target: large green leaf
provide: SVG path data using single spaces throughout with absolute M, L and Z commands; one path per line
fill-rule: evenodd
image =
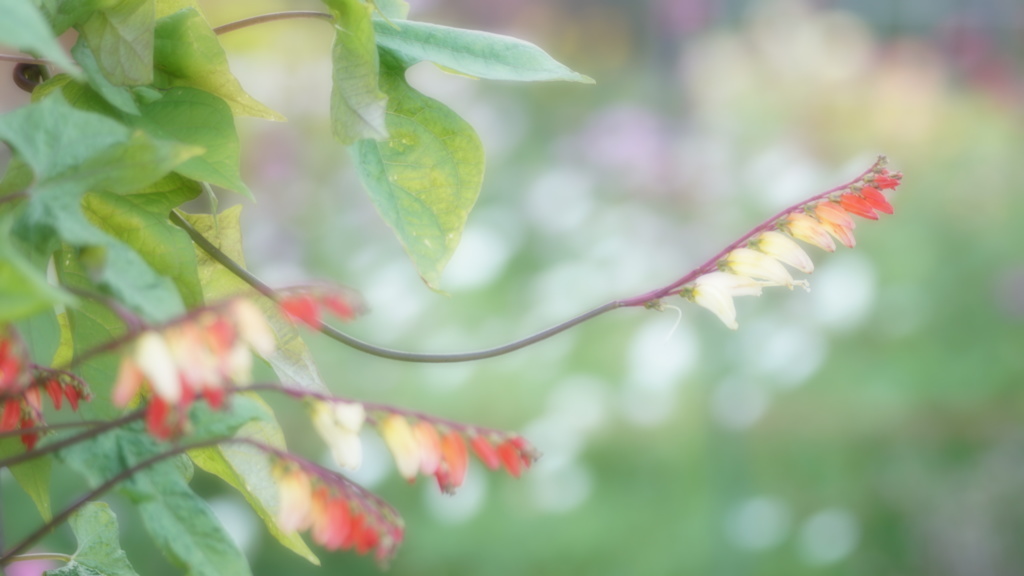
M 50 498 L 50 478 L 52 459 L 51 455 L 43 455 L 24 462 L 10 468 L 10 472 L 21 487 L 32 500 L 44 521 L 49 522 L 52 518 Z M 23 453 L 26 449 L 18 437 L 0 438 L 0 459 Z
M 186 8 L 158 20 L 156 25 L 154 58 L 156 70 L 155 85 L 159 88 L 170 88 L 176 86 L 191 86 L 219 96 L 226 101 L 236 115 L 244 115 L 273 120 L 284 120 L 282 116 L 257 101 L 244 91 L 235 77 L 231 74 L 225 53 L 216 35 L 196 8 Z
M 43 15 L 32 1 L 21 0 L 0 0 L 0 38 L 0 45 L 11 46 L 21 51 L 35 54 L 53 62 L 65 70 L 75 75 L 79 74 L 76 67 L 64 52 Z
M 183 311 L 181 299 L 171 282 L 154 272 L 139 255 L 127 245 L 100 231 L 85 218 L 81 206 L 81 198 L 86 189 L 105 190 L 118 193 L 132 192 L 155 181 L 200 150 L 189 146 L 154 139 L 139 131 L 133 132 L 110 118 L 74 109 L 57 93 L 48 98 L 0 118 L 0 139 L 9 142 L 35 173 L 39 182 L 31 191 L 15 229 L 20 239 L 44 254 L 50 254 L 63 241 L 90 253 L 99 263 L 94 272 L 97 283 L 117 296 L 123 303 L 152 320 L 164 320 Z
M 436 288 L 443 270 L 458 245 L 467 217 L 479 194 L 484 170 L 484 153 L 480 140 L 471 126 L 445 105 L 418 92 L 408 85 L 404 77 L 404 67 L 389 51 L 381 49 L 381 86 L 389 95 L 387 122 L 390 138 L 382 142 L 366 140 L 356 143 L 352 148 L 360 176 L 381 216 L 391 226 L 428 286 Z
M 393 52 L 407 66 L 423 61 L 429 61 L 460 73 L 480 78 L 500 80 L 525 81 L 567 81 L 593 83 L 591 78 L 573 71 L 555 60 L 536 45 L 519 39 L 481 31 L 454 28 L 421 22 L 407 21 L 391 23 L 376 18 L 374 25 L 377 44 Z
M 385 116 L 387 97 L 378 87 L 379 64 L 372 21 L 373 6 L 362 0 L 323 0 L 334 15 L 336 34 L 332 50 L 333 69 L 331 103 L 331 118 L 334 137 L 347 146 L 364 138 L 379 140 L 388 137 Z
M 251 573 L 246 560 L 204 500 L 191 490 L 176 460 L 183 460 L 184 456 L 176 456 L 139 470 L 118 485 L 118 490 L 133 502 L 154 542 L 168 558 L 188 574 L 198 576 L 247 575 Z M 157 442 L 138 426 L 113 430 L 91 440 L 78 443 L 60 452 L 59 457 L 84 476 L 90 485 L 95 486 L 155 455 L 165 452 L 170 446 Z
M 78 546 L 69 563 L 61 568 L 45 572 L 45 576 L 137 576 L 119 542 L 119 530 L 116 516 L 105 502 L 89 502 L 70 517 L 69 524 L 78 541 Z
M 94 13 L 79 28 L 82 37 L 91 50 L 102 74 L 111 83 L 118 86 L 134 86 L 150 84 L 153 80 L 153 61 L 155 12 L 153 0 L 115 0 Z
M 206 182 L 241 193 L 252 198 L 252 193 L 243 182 L 239 171 L 240 157 L 240 146 L 231 109 L 223 99 L 207 92 L 189 87 L 176 87 L 170 89 L 159 99 L 142 106 L 139 125 L 156 136 L 202 147 L 205 151 L 200 155 L 191 158 L 176 168 L 178 173 L 193 179 Z
M 278 488 L 272 472 L 272 463 L 266 453 L 252 446 L 227 444 L 215 447 L 193 450 L 188 453 L 195 464 L 204 470 L 221 478 L 241 493 L 253 509 L 258 514 L 274 537 L 284 545 L 313 564 L 320 565 L 319 560 L 306 544 L 298 532 L 285 532 L 277 525 L 278 507 Z M 250 438 L 281 449 L 285 448 L 284 435 L 273 414 L 272 409 L 257 396 L 245 397 L 236 396 L 235 400 L 245 400 L 263 412 L 262 416 L 251 419 L 238 428 L 236 436 Z

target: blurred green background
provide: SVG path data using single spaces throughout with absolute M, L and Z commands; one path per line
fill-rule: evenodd
M 794 575 L 1007 575 L 1024 573 L 1024 121 L 1024 7 L 1019 2 L 647 0 L 411 0 L 413 19 L 508 34 L 534 41 L 562 62 L 598 80 L 596 85 L 524 85 L 475 81 L 419 65 L 409 75 L 416 86 L 454 108 L 477 128 L 489 153 L 484 188 L 438 294 L 427 290 L 362 191 L 344 149 L 331 140 L 328 123 L 330 28 L 315 20 L 274 23 L 224 36 L 236 72 L 249 92 L 290 119 L 284 125 L 240 119 L 246 176 L 259 202 L 245 207 L 248 264 L 274 285 L 330 278 L 362 292 L 372 312 L 347 329 L 378 344 L 416 351 L 461 351 L 505 343 L 615 298 L 633 296 L 678 278 L 777 209 L 854 177 L 883 152 L 905 174 L 892 217 L 859 222 L 857 249 L 813 253 L 812 292 L 777 290 L 738 302 L 740 331 L 728 331 L 712 314 L 679 300 L 681 313 L 619 310 L 536 346 L 500 358 L 464 365 L 408 365 L 367 357 L 312 334 L 308 338 L 329 383 L 338 394 L 384 402 L 493 427 L 521 430 L 545 455 L 521 481 L 474 467 L 457 497 L 442 497 L 428 480 L 409 486 L 397 477 L 379 439 L 367 434 L 367 463 L 354 477 L 395 504 L 405 516 L 408 534 L 389 575 L 641 574 Z M 308 565 L 275 542 L 240 497 L 199 473 L 195 481 L 248 553 L 256 574 L 377 574 L 371 559 L 319 550 L 323 568 Z M 128 509 L 121 514 L 123 543 L 140 574 L 173 574 Z M 274 10 L 320 8 L 312 1 L 202 2 L 213 24 Z M 279 403 L 292 445 L 315 455 L 324 450 L 300 409 Z M 36 525 L 36 513 L 15 503 L 4 516 Z M 70 497 L 79 481 L 58 476 L 54 484 Z M 47 547 L 70 550 L 70 534 L 57 533 Z

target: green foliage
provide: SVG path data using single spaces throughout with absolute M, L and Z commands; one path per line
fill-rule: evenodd
M 118 491 L 132 502 L 154 542 L 167 558 L 191 575 L 250 574 L 249 569 L 245 559 L 205 502 L 190 488 L 181 468 L 183 455 L 161 461 L 136 471 L 118 485 Z M 166 450 L 139 426 L 114 430 L 89 441 L 79 443 L 60 452 L 61 459 L 82 475 L 91 486 L 96 486 L 151 458 L 161 455 Z
M 387 126 L 390 137 L 384 141 L 362 140 L 353 147 L 359 173 L 383 219 L 392 227 L 427 284 L 436 287 L 445 266 L 457 247 L 468 215 L 478 196 L 484 173 L 484 154 L 481 142 L 472 127 L 447 107 L 410 87 L 404 77 L 405 68 L 388 51 L 381 49 L 383 68 L 381 84 L 389 94 Z
M 58 569 L 45 572 L 47 576 L 133 576 L 137 574 L 128 560 L 127 556 L 120 546 L 118 525 L 116 516 L 105 502 L 90 502 L 69 518 L 69 523 L 78 541 L 78 547 L 71 561 L 66 565 Z
M 10 46 L 52 61 L 66 71 L 75 72 L 76 68 L 69 58 L 65 55 L 49 25 L 34 3 L 21 0 L 0 0 L 0 11 L 4 16 L 0 21 L 0 45 Z
M 112 400 L 122 357 L 132 355 L 132 339 L 144 328 L 158 329 L 193 310 L 233 297 L 246 296 L 266 315 L 278 346 L 265 359 L 283 385 L 318 393 L 328 391 L 302 335 L 275 300 L 253 288 L 203 250 L 175 222 L 187 221 L 221 251 L 244 267 L 239 206 L 213 214 L 184 214 L 182 205 L 203 196 L 215 207 L 214 187 L 255 199 L 240 170 L 242 149 L 233 117 L 242 115 L 271 120 L 284 118 L 249 95 L 230 71 L 224 48 L 196 2 L 189 0 L 0 0 L 0 44 L 46 59 L 65 70 L 34 89 L 31 104 L 0 116 L 0 140 L 13 151 L 0 184 L 0 330 L 15 321 L 38 367 L 68 368 L 86 384 L 93 398 L 80 406 L 84 429 L 125 414 Z M 325 0 L 335 27 L 330 115 L 339 153 L 347 146 L 369 195 L 429 287 L 437 289 L 483 183 L 484 152 L 475 131 L 449 107 L 416 91 L 404 80 L 407 68 L 423 59 L 464 74 L 493 79 L 590 81 L 559 64 L 534 45 L 505 37 L 406 21 L 408 6 L 403 0 Z M 271 408 L 258 398 L 235 394 L 222 411 L 195 404 L 184 432 L 189 442 L 211 441 L 180 455 L 137 423 L 94 434 L 74 429 L 41 437 L 40 449 L 68 440 L 56 458 L 96 488 L 110 481 L 132 505 L 159 550 L 186 574 L 249 574 L 248 562 L 191 484 L 192 463 L 236 489 L 279 542 L 314 565 L 320 561 L 298 534 L 278 526 L 279 488 L 267 453 L 247 444 L 223 443 L 235 435 L 283 451 L 286 440 Z M 80 507 L 69 519 L 79 544 L 71 562 L 49 575 L 135 575 L 118 543 L 117 519 L 106 504 L 95 502 Z M 44 454 L 10 468 L 47 523 L 52 517 L 49 493 L 52 457 Z M 16 457 L 25 450 L 15 434 L 0 440 L 0 458 Z M 73 27 L 79 36 L 68 56 L 55 38 Z M 49 364 L 38 356 L 43 350 L 56 353 Z M 57 285 L 46 279 L 50 267 Z

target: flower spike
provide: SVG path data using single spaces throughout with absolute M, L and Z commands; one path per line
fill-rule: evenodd
M 788 208 L 735 242 L 710 261 L 668 287 L 629 300 L 619 301 L 619 305 L 649 305 L 666 295 L 675 293 L 711 311 L 730 329 L 738 328 L 734 296 L 759 295 L 763 286 L 809 286 L 805 280 L 794 280 L 783 264 L 808 274 L 814 271 L 813 262 L 794 240 L 799 240 L 831 252 L 836 250 L 835 240 L 850 248 L 856 245 L 854 216 L 877 221 L 879 213 L 892 214 L 893 208 L 880 190 L 897 188 L 902 179 L 902 174 L 890 172 L 884 168 L 884 158 L 880 158 L 873 168 L 854 181 Z

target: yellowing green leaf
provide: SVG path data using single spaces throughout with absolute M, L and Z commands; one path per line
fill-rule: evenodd
M 479 194 L 484 170 L 484 153 L 480 140 L 471 126 L 445 105 L 418 92 L 406 83 L 402 65 L 387 50 L 381 50 L 381 85 L 389 95 L 387 122 L 390 139 L 380 142 L 367 140 L 356 143 L 353 148 L 360 176 L 380 214 L 393 230 L 428 286 L 436 288 L 443 270 L 458 245 L 467 217 Z
M 150 84 L 153 79 L 153 60 L 155 11 L 152 0 L 118 0 L 109 6 L 95 12 L 80 27 L 80 33 L 90 49 L 103 75 L 112 84 L 118 86 L 133 86 Z
M 365 138 L 380 140 L 388 137 L 385 119 L 387 97 L 378 88 L 379 65 L 372 21 L 373 6 L 361 0 L 323 0 L 335 17 L 336 35 L 332 49 L 333 81 L 331 99 L 331 117 L 333 133 L 337 140 L 347 145 Z
M 264 522 L 270 532 L 277 540 L 303 558 L 316 565 L 320 564 L 319 560 L 306 544 L 299 533 L 282 531 L 276 521 L 278 510 L 278 488 L 272 472 L 272 464 L 265 453 L 251 446 L 226 444 L 214 447 L 189 451 L 189 455 L 198 467 L 221 478 L 241 493 Z M 239 428 L 235 436 L 250 438 L 271 446 L 285 449 L 284 434 L 274 418 L 272 409 L 256 395 L 246 397 L 263 408 L 267 417 L 248 422 Z
M 219 96 L 227 102 L 234 114 L 276 120 L 285 120 L 282 116 L 257 101 L 244 91 L 236 78 L 231 74 L 225 53 L 217 37 L 203 16 L 194 8 L 186 8 L 159 19 L 156 24 L 154 62 L 156 69 L 155 85 L 159 88 L 170 88 L 176 86 L 191 86 Z

